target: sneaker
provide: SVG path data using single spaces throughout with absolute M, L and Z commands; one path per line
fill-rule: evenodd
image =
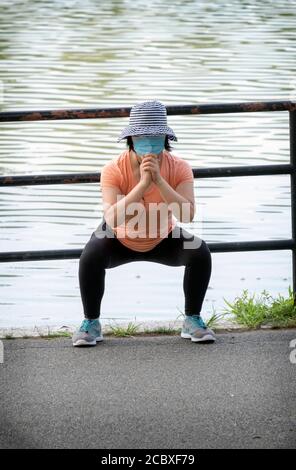
M 182 326 L 181 337 L 186 339 L 190 339 L 194 342 L 212 342 L 216 340 L 214 332 L 207 327 L 202 318 L 198 315 L 193 315 L 191 316 L 186 316 Z
M 103 340 L 103 336 L 102 334 L 100 321 L 97 319 L 92 320 L 84 319 L 79 329 L 74 332 L 72 339 L 73 346 L 83 346 L 96 345 L 96 343 Z

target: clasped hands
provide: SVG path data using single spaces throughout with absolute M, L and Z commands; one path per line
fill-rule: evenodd
M 162 181 L 162 177 L 160 173 L 160 167 L 158 155 L 151 153 L 144 155 L 140 164 L 143 170 L 149 170 L 151 174 L 151 178 L 153 182 L 157 185 Z

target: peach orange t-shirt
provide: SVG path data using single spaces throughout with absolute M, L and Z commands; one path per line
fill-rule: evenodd
M 149 222 L 143 225 L 139 224 L 132 226 L 131 220 L 124 224 L 112 228 L 116 236 L 121 243 L 132 250 L 143 252 L 153 249 L 176 226 L 177 220 L 161 195 L 160 191 L 154 183 L 152 186 L 144 195 L 141 201 L 143 210 L 142 216 L 146 221 L 150 218 L 156 222 L 153 230 L 148 229 Z M 116 187 L 120 189 L 122 195 L 127 195 L 138 183 L 134 176 L 131 164 L 131 158 L 129 148 L 117 157 L 104 165 L 101 171 L 101 188 L 106 187 Z M 188 162 L 175 155 L 172 155 L 168 150 L 163 150 L 163 157 L 161 163 L 160 174 L 174 190 L 182 181 L 194 181 L 192 169 Z M 159 209 L 158 203 L 162 203 L 162 209 Z

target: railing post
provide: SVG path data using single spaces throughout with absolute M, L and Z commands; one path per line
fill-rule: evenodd
M 289 117 L 290 139 L 290 163 L 293 167 L 290 177 L 291 189 L 291 219 L 292 237 L 294 244 L 292 250 L 292 277 L 293 285 L 294 301 L 294 305 L 296 305 L 296 111 L 289 111 Z

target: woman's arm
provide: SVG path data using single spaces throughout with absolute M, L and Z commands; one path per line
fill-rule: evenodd
M 102 187 L 102 191 L 103 207 L 105 219 L 107 223 L 110 227 L 114 229 L 116 227 L 126 223 L 135 216 L 135 213 L 129 214 L 127 215 L 126 211 L 131 203 L 138 203 L 136 207 L 137 209 L 141 210 L 141 212 L 145 211 L 143 203 L 143 196 L 146 191 L 147 187 L 144 183 L 140 181 L 126 196 L 123 195 L 118 187 Z
M 173 189 L 163 177 L 161 177 L 156 184 L 163 198 L 167 204 L 171 204 L 172 211 L 175 216 L 180 222 L 185 223 L 191 222 L 194 218 L 196 206 L 195 208 L 194 186 L 192 181 L 184 181 L 179 184 L 176 188 L 176 190 Z M 177 204 L 177 208 L 174 206 Z

